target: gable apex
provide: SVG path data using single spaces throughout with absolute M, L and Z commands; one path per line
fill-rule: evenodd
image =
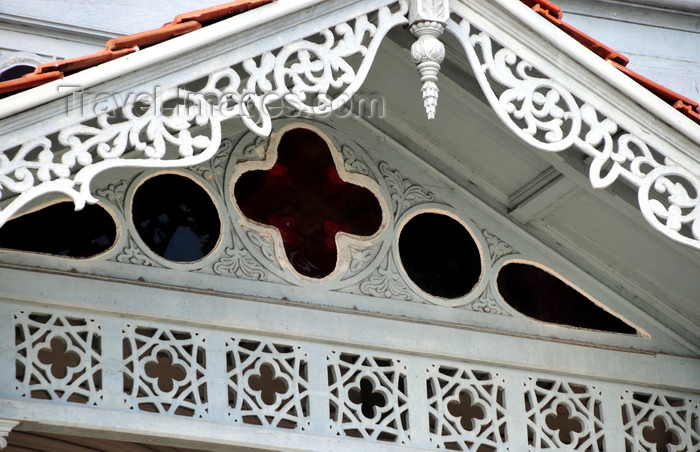
M 183 15 L 152 31 L 116 38 L 98 53 L 45 65 L 24 81 L 54 72 L 59 78 L 0 100 L 0 220 L 0 336 L 0 446 L 65 434 L 215 450 L 617 450 L 693 449 L 699 446 L 700 305 L 697 298 L 700 267 L 700 126 L 690 118 L 698 105 L 659 86 L 655 94 L 622 72 L 627 58 L 562 22 L 562 10 L 547 0 L 279 0 L 264 4 L 240 1 Z M 66 444 L 91 442 L 77 437 Z

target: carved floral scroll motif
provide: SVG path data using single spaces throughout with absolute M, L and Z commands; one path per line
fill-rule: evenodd
M 620 179 L 637 188 L 639 206 L 644 218 L 656 229 L 671 239 L 688 246 L 700 249 L 700 175 L 691 172 L 664 155 L 661 149 L 656 148 L 577 96 L 561 83 L 548 77 L 544 72 L 492 37 L 488 32 L 478 29 L 464 17 L 457 22 L 450 20 L 447 27 L 461 42 L 476 76 L 490 104 L 501 119 L 515 134 L 532 146 L 543 151 L 557 152 L 574 147 L 590 158 L 589 177 L 594 188 L 605 188 Z
M 358 89 L 366 77 L 381 40 L 392 27 L 406 22 L 407 3 L 401 0 L 393 5 L 380 7 L 374 12 L 360 15 L 308 38 L 292 42 L 275 51 L 271 51 L 209 74 L 202 89 L 190 91 L 181 87 L 165 90 L 149 103 L 137 96 L 120 108 L 99 114 L 93 119 L 63 128 L 58 133 L 36 138 L 17 147 L 0 152 L 0 201 L 15 196 L 0 212 L 0 227 L 31 200 L 48 193 L 59 193 L 70 197 L 78 209 L 97 200 L 91 193 L 90 184 L 96 175 L 110 168 L 125 167 L 158 168 L 187 167 L 202 164 L 216 153 L 221 141 L 221 121 L 238 116 L 257 135 L 266 136 L 271 132 L 270 104 L 283 100 L 300 112 L 310 115 L 326 114 L 344 105 Z M 359 64 L 350 62 L 358 57 L 362 60 Z
M 7 201 L 0 212 L 0 226 L 31 201 L 49 192 L 69 196 L 79 209 L 86 203 L 98 202 L 89 188 L 94 177 L 106 169 L 118 167 L 166 168 L 200 165 L 216 153 L 221 141 L 221 121 L 235 116 L 261 137 L 270 134 L 272 117 L 269 108 L 280 100 L 310 116 L 327 113 L 345 104 L 363 83 L 383 37 L 392 27 L 410 22 L 418 39 L 411 53 L 424 77 L 424 95 L 429 117 L 436 101 L 437 91 L 434 80 L 445 50 L 437 39 L 444 24 L 459 39 L 491 106 L 513 132 L 537 149 L 555 152 L 574 147 L 590 158 L 589 177 L 594 188 L 604 188 L 621 179 L 636 188 L 641 215 L 656 229 L 675 241 L 700 249 L 700 176 L 667 156 L 662 144 L 651 144 L 577 95 L 509 48 L 455 13 L 449 20 L 446 0 L 412 0 L 402 0 L 330 27 L 311 37 L 298 40 L 210 74 L 197 90 L 177 88 L 162 91 L 162 97 L 149 106 L 137 99 L 127 102 L 124 106 L 0 152 L 0 201 Z

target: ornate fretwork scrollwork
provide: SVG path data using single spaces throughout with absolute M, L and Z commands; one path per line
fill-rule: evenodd
M 414 295 L 400 275 L 393 261 L 391 252 L 388 252 L 381 264 L 377 267 L 373 273 L 360 283 L 359 287 L 362 294 L 375 297 L 410 301 L 414 299 Z
M 645 219 L 656 229 L 677 242 L 700 249 L 700 175 L 685 169 L 664 154 L 668 155 L 605 115 L 590 104 L 583 101 L 566 87 L 546 75 L 544 70 L 534 66 L 511 49 L 496 40 L 486 32 L 477 28 L 463 17 L 459 22 L 449 21 L 447 27 L 461 42 L 478 80 L 489 102 L 503 122 L 522 139 L 537 149 L 556 152 L 575 147 L 592 159 L 589 171 L 589 177 L 594 188 L 605 188 L 621 178 L 637 188 L 639 205 Z
M 63 129 L 53 138 L 41 137 L 25 143 L 17 151 L 0 153 L 0 194 L 6 194 L 8 190 L 19 194 L 0 213 L 0 225 L 4 224 L 13 214 L 30 201 L 46 193 L 62 193 L 73 200 L 77 208 L 82 208 L 85 204 L 98 202 L 89 189 L 94 177 L 105 170 L 117 167 L 181 167 L 200 163 L 212 157 L 218 148 L 221 138 L 220 121 L 216 118 L 206 115 L 201 100 L 192 96 L 186 90 L 174 90 L 149 103 L 131 102 L 116 111 L 99 114 L 93 122 L 73 125 Z M 178 103 L 179 107 L 167 108 L 173 103 Z
M 421 203 L 430 202 L 436 199 L 434 194 L 411 180 L 403 176 L 399 170 L 393 168 L 386 162 L 380 162 L 378 167 L 391 194 L 392 206 L 397 219 L 410 208 Z
M 262 266 L 254 259 L 246 249 L 233 246 L 235 247 L 227 247 L 225 251 L 225 256 L 221 257 L 213 266 L 214 272 L 219 275 L 230 274 L 240 278 L 254 280 L 266 280 L 267 276 L 266 272 Z
M 376 19 L 363 15 L 320 32 L 311 39 L 304 39 L 293 42 L 275 51 L 268 51 L 257 57 L 244 60 L 240 66 L 222 69 L 210 75 L 206 85 L 199 93 L 206 98 L 219 100 L 221 113 L 240 117 L 250 130 L 261 136 L 268 136 L 271 131 L 273 115 L 270 111 L 271 106 L 282 107 L 282 100 L 300 112 L 309 116 L 326 115 L 344 105 L 360 87 L 366 76 L 382 39 L 392 27 L 406 22 L 407 6 L 405 0 L 399 0 L 397 8 L 382 6 L 376 12 Z M 359 57 L 363 60 L 357 67 L 352 66 L 349 59 Z
M 495 41 L 489 34 L 474 27 L 464 18 L 459 24 L 449 21 L 448 27 L 461 41 L 480 84 L 493 108 L 506 125 L 528 143 L 540 149 L 551 151 L 558 151 L 568 148 L 580 131 L 580 113 L 578 105 L 567 89 L 555 81 L 544 76 L 527 61 L 520 58 L 515 52 Z
M 183 89 L 156 91 L 154 98 L 146 99 L 142 95 L 130 97 L 126 104 L 81 123 L 65 127 L 56 134 L 36 138 L 18 147 L 0 152 L 0 194 L 7 198 L 10 192 L 18 194 L 0 212 L 0 226 L 29 202 L 46 193 L 61 193 L 70 197 L 78 209 L 97 200 L 90 192 L 90 183 L 98 173 L 113 167 L 188 167 L 205 162 L 217 152 L 221 138 L 221 120 L 239 116 L 246 126 L 263 137 L 270 134 L 272 116 L 268 108 L 274 102 L 284 101 L 306 115 L 324 115 L 344 105 L 359 88 L 364 80 L 382 39 L 392 27 L 406 22 L 407 5 L 405 0 L 400 0 L 393 5 L 379 7 L 377 11 L 363 14 L 324 30 L 312 37 L 295 41 L 280 48 L 217 71 L 208 76 L 202 89 L 190 91 Z M 359 58 L 360 63 L 350 63 Z

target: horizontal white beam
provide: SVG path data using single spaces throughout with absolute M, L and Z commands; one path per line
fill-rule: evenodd
M 117 316 L 205 328 L 218 328 L 330 344 L 347 345 L 442 359 L 447 359 L 620 382 L 700 392 L 700 359 L 659 354 L 607 349 L 597 346 L 518 336 L 500 332 L 479 331 L 400 319 L 373 316 L 281 304 L 274 300 L 251 300 L 194 290 L 170 289 L 98 279 L 76 278 L 3 268 L 0 274 L 0 285 L 3 289 L 0 311 L 11 317 L 9 310 L 40 309 L 43 304 L 85 312 L 98 312 L 104 315 Z M 631 337 L 641 343 L 649 339 Z M 492 318 L 496 329 L 499 319 Z M 25 300 L 18 304 L 11 300 Z M 0 350 L 7 345 L 0 344 Z

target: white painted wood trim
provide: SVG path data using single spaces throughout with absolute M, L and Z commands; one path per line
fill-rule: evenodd
M 160 44 L 103 64 L 84 70 L 65 78 L 16 94 L 0 103 L 0 119 L 59 98 L 66 97 L 74 92 L 94 86 L 100 83 L 162 62 L 192 50 L 212 44 L 224 37 L 239 33 L 261 26 L 274 19 L 309 8 L 323 2 L 323 0 L 297 0 L 292 1 L 279 1 L 261 6 L 250 12 L 235 16 L 179 37 L 173 38 Z M 59 86 L 65 88 L 59 90 Z
M 399 353 L 473 362 L 539 372 L 555 372 L 559 374 L 695 392 L 700 392 L 700 358 L 682 357 L 667 354 L 618 350 L 599 345 L 531 338 L 508 334 L 495 328 L 491 331 L 481 329 L 457 328 L 417 320 L 383 316 L 366 316 L 335 310 L 310 309 L 306 307 L 281 304 L 272 299 L 227 296 L 195 290 L 176 289 L 83 278 L 76 284 L 61 276 L 43 275 L 39 285 L 36 272 L 4 269 L 0 281 L 5 293 L 0 312 L 9 319 L 12 312 L 20 310 L 41 310 L 42 305 L 89 315 L 119 316 L 149 322 L 161 322 L 205 328 L 218 328 L 252 334 L 275 335 L 289 339 L 376 349 Z M 63 287 L 59 294 L 54 287 Z

